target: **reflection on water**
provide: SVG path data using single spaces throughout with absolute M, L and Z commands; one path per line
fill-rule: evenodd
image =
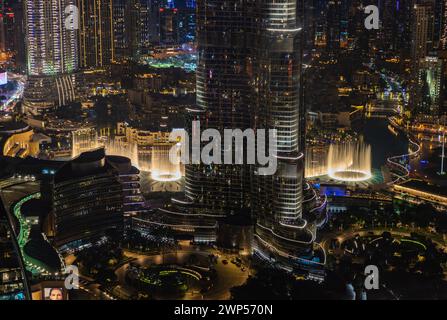
M 353 127 L 353 129 L 363 134 L 365 142 L 372 146 L 372 166 L 377 169 L 379 169 L 386 164 L 388 158 L 394 156 L 400 155 L 408 153 L 409 144 L 405 134 L 399 133 L 397 136 L 392 132 L 388 128 L 389 123 L 387 119 L 376 119 L 372 118 L 364 121 L 356 127 Z

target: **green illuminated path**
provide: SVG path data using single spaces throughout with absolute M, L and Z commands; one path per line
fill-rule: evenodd
M 28 243 L 31 230 L 31 225 L 26 220 L 23 216 L 21 210 L 23 205 L 27 202 L 34 199 L 40 199 L 42 193 L 38 192 L 27 196 L 16 203 L 13 208 L 13 212 L 15 216 L 18 220 L 20 225 L 20 231 L 17 240 L 26 266 L 28 270 L 34 274 L 40 274 L 46 270 L 41 267 L 37 266 L 30 261 L 30 257 L 25 253 L 24 248 L 27 243 Z

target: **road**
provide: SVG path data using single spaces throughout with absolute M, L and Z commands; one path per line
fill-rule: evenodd
M 18 101 L 22 99 L 24 91 L 26 81 L 26 77 L 25 76 L 20 74 L 16 74 L 8 72 L 8 80 L 13 80 L 17 81 L 17 87 L 16 91 L 12 93 L 10 97 L 0 106 L 0 111 L 4 111 L 9 112 L 13 111 Z

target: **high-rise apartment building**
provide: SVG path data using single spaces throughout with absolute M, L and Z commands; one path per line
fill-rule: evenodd
M 114 34 L 113 27 L 113 0 L 78 0 L 80 17 L 79 22 L 79 56 L 80 62 L 79 66 L 82 68 L 102 68 L 110 65 L 114 58 L 114 53 L 113 38 Z
M 434 47 L 434 9 L 432 1 L 424 1 L 414 5 L 413 10 L 413 14 L 412 41 L 412 57 L 416 67 L 421 59 L 425 58 L 428 54 Z
M 437 57 L 428 56 L 420 61 L 418 70 L 417 97 L 415 100 L 417 104 L 416 111 L 418 113 L 435 117 L 439 115 L 440 107 L 442 100 L 441 92 L 443 76 L 443 61 Z
M 440 32 L 440 42 L 439 47 L 442 51 L 447 49 L 447 1 L 443 0 L 441 6 L 441 10 L 439 14 L 440 15 L 441 15 L 440 21 L 441 19 Z
M 179 43 L 180 37 L 179 26 L 180 20 L 179 10 L 176 8 L 165 8 L 161 7 L 159 10 L 159 27 L 160 43 L 168 45 L 177 44 Z
M 123 61 L 134 58 L 136 59 L 140 56 L 148 53 L 152 43 L 158 42 L 157 33 L 157 27 L 159 7 L 158 0 L 112 0 L 113 12 L 114 54 L 116 61 Z
M 25 16 L 27 63 L 28 82 L 24 98 L 24 110 L 26 114 L 36 115 L 44 113 L 48 109 L 66 104 L 76 99 L 75 80 L 74 74 L 78 68 L 78 44 L 77 31 L 74 24 L 74 9 L 77 0 L 25 0 L 24 4 Z
M 376 44 L 384 52 L 388 54 L 396 54 L 400 53 L 405 56 L 409 56 L 411 49 L 411 33 L 413 5 L 414 5 L 413 0 L 380 0 L 378 4 L 380 15 L 380 29 L 379 27 Z M 362 20 L 362 29 L 363 27 L 363 19 Z M 362 18 L 364 18 L 363 13 Z

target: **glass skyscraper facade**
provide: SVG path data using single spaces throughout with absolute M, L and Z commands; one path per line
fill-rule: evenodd
M 113 31 L 113 0 L 79 0 L 80 17 L 79 34 L 79 45 L 80 67 L 85 68 L 99 68 L 107 66 L 114 60 Z
M 47 108 L 63 105 L 76 99 L 74 73 L 78 68 L 78 43 L 76 25 L 77 21 L 76 0 L 28 0 L 24 2 L 25 14 L 27 62 L 27 71 L 29 79 L 24 101 L 24 111 L 29 114 L 36 115 L 44 113 Z
M 276 130 L 278 170 L 272 175 L 261 175 L 258 165 L 242 164 L 186 164 L 185 197 L 182 201 L 174 201 L 174 205 L 181 208 L 182 215 L 177 213 L 177 225 L 184 224 L 184 230 L 192 230 L 197 239 L 198 230 L 212 227 L 212 221 L 231 216 L 250 216 L 256 223 L 255 230 L 256 250 L 277 253 L 284 257 L 297 257 L 305 251 L 310 252 L 315 236 L 319 209 L 324 209 L 317 194 L 305 183 L 303 162 L 305 114 L 301 96 L 302 34 L 300 24 L 300 12 L 296 1 L 255 1 L 251 0 L 231 2 L 197 0 L 197 26 L 198 62 L 196 83 L 197 93 L 197 108 L 190 109 L 186 127 L 190 137 L 199 129 L 191 124 L 193 120 L 200 121 L 200 131 L 216 128 L 224 138 L 224 129 L 233 129 Z M 174 226 L 175 213 L 163 210 L 163 220 Z M 244 151 L 248 142 L 244 139 Z M 202 240 L 214 240 L 211 236 Z M 233 154 L 236 145 L 233 140 Z

